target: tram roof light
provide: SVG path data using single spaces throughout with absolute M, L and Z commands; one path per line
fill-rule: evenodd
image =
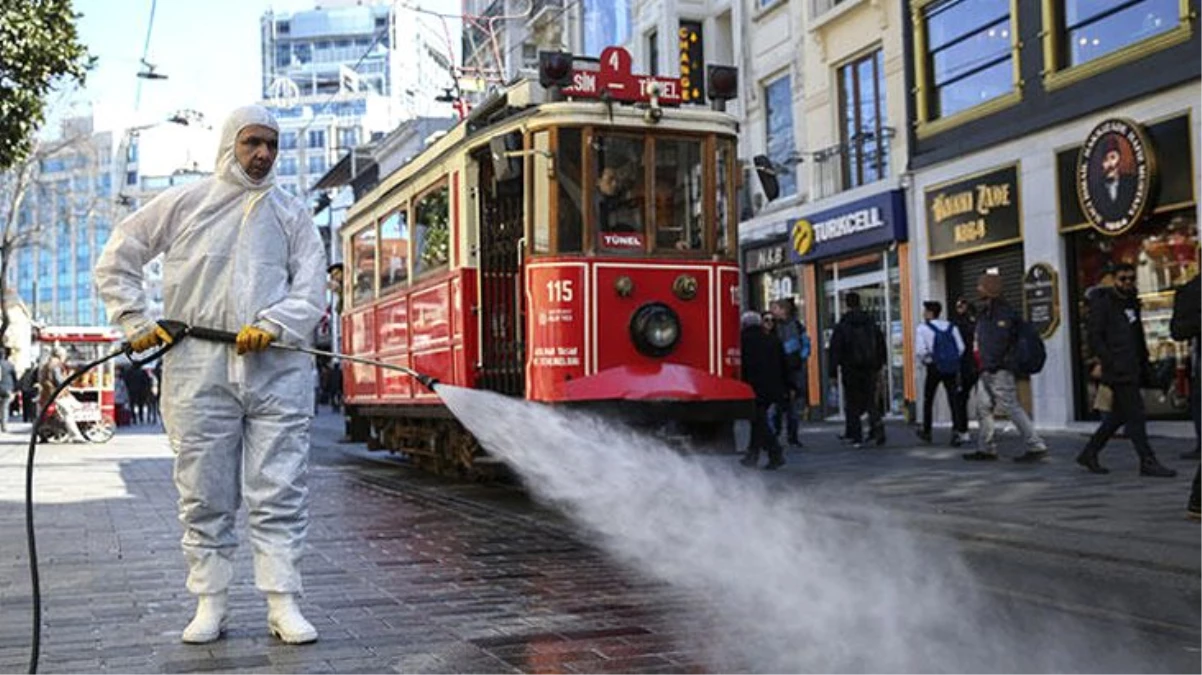
M 563 87 L 570 86 L 572 82 L 573 64 L 573 57 L 571 53 L 559 51 L 554 52 L 546 51 L 539 51 L 539 83 L 544 87 Z
M 723 101 L 736 98 L 738 91 L 738 68 L 731 66 L 708 65 L 707 70 L 707 90 L 708 98 L 712 101 Z

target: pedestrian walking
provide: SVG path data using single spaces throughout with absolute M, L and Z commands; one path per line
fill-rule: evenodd
M 764 469 L 775 470 L 785 464 L 783 451 L 769 424 L 768 410 L 784 399 L 787 389 L 784 352 L 778 339 L 763 330 L 762 318 L 757 312 L 747 312 L 742 315 L 741 352 L 741 378 L 751 386 L 756 396 L 754 414 L 751 426 L 751 440 L 741 463 L 748 467 L 756 467 L 761 451 L 766 451 L 769 460 Z
M 116 421 L 117 426 L 125 426 L 130 425 L 133 421 L 133 415 L 130 403 L 129 388 L 127 384 L 127 368 L 124 366 L 117 366 L 114 381 L 114 402 Z
M 971 437 L 968 431 L 968 408 L 972 393 L 978 379 L 978 367 L 975 350 L 975 339 L 977 319 L 974 305 L 966 298 L 961 296 L 957 298 L 951 319 L 958 331 L 964 344 L 964 351 L 961 357 L 959 375 L 954 403 L 953 419 L 961 420 L 961 426 L 954 429 L 959 445 L 971 441 Z
M 798 436 L 800 420 L 808 408 L 808 391 L 807 362 L 811 352 L 811 342 L 804 325 L 798 316 L 796 306 L 792 298 L 783 298 L 772 302 L 770 307 L 775 326 L 775 334 L 780 341 L 785 354 L 787 392 L 784 402 L 777 407 L 773 416 L 775 431 L 779 433 L 783 416 L 787 431 L 786 443 L 797 448 L 802 446 Z
M 1170 322 L 1170 335 L 1175 340 L 1189 342 L 1190 367 L 1189 400 L 1192 421 L 1195 428 L 1195 449 L 1181 455 L 1182 459 L 1199 459 L 1202 446 L 1202 426 L 1200 418 L 1202 414 L 1202 397 L 1198 388 L 1200 371 L 1202 367 L 1200 362 L 1202 339 L 1202 295 L 1199 281 L 1199 277 L 1196 273 L 1193 278 L 1175 291 L 1173 312 Z
M 142 368 L 131 367 L 126 369 L 123 378 L 128 393 L 130 420 L 132 424 L 140 425 L 146 422 L 146 401 L 149 396 L 150 378 Z
M 886 441 L 878 389 L 881 371 L 885 364 L 887 355 L 884 335 L 872 316 L 861 309 L 861 296 L 852 290 L 843 297 L 846 309 L 833 331 L 829 348 L 830 377 L 841 377 L 844 399 L 845 423 L 844 438 L 858 448 L 865 442 L 860 418 L 867 412 L 869 419 L 869 440 L 881 446 Z
M 1193 450 L 1182 454 L 1180 458 L 1198 460 L 1202 446 L 1202 429 L 1200 423 L 1202 412 L 1202 398 L 1199 391 L 1200 359 L 1200 344 L 1202 344 L 1202 286 L 1196 273 L 1193 278 L 1175 292 L 1173 312 L 1170 322 L 1171 337 L 1176 340 L 1188 340 L 1190 344 L 1190 389 L 1189 402 L 1192 420 L 1195 428 L 1195 446 Z M 1196 520 L 1202 519 L 1202 498 L 1199 493 L 1200 487 L 1200 469 L 1196 468 L 1187 505 L 1187 517 Z
M 3 350 L 3 357 L 0 361 L 0 407 L 0 432 L 7 433 L 11 404 L 20 387 L 15 366 L 11 361 L 12 349 L 5 346 Z
M 1037 433 L 1029 417 L 1017 400 L 1016 376 L 1019 371 L 1018 357 L 1021 317 L 1002 296 L 1003 278 L 995 273 L 986 273 L 979 278 L 978 289 L 982 304 L 977 316 L 976 336 L 975 340 L 979 359 L 979 377 L 976 388 L 977 402 L 977 417 L 980 428 L 977 439 L 977 450 L 963 455 L 964 459 L 972 461 L 997 460 L 994 413 L 999 410 L 1007 414 L 1023 436 L 1027 450 L 1014 459 L 1020 463 L 1039 462 L 1047 456 L 1048 448 Z
M 175 455 L 174 476 L 185 533 L 182 542 L 189 569 L 186 588 L 198 597 L 196 615 L 180 636 L 187 644 L 217 641 L 227 622 L 227 592 L 232 580 L 236 514 L 243 499 L 247 504 L 257 589 L 267 595 L 269 632 L 287 644 L 316 641 L 318 632 L 301 614 L 297 599 L 303 588 L 299 569 L 308 523 L 307 473 L 313 405 L 315 367 L 312 355 L 267 348 L 277 340 L 308 346 L 325 308 L 325 251 L 307 206 L 274 183 L 280 125 L 265 107 L 249 106 L 237 109 L 224 123 L 213 176 L 167 190 L 117 225 L 95 268 L 96 285 L 112 322 L 122 326 L 134 350 L 141 351 L 172 341 L 170 335 L 148 319 L 142 267 L 164 253 L 164 314 L 185 323 L 237 333 L 236 346 L 190 338 L 166 355 L 161 389 L 167 433 Z
M 159 414 L 162 376 L 162 359 L 159 359 L 154 368 L 149 371 L 148 375 L 150 382 L 150 392 L 147 399 L 147 419 L 149 424 L 159 424 L 160 419 Z
M 1177 472 L 1158 463 L 1147 437 L 1145 408 L 1140 390 L 1141 384 L 1150 380 L 1148 353 L 1142 320 L 1134 265 L 1122 263 L 1115 266 L 1114 287 L 1093 294 L 1088 307 L 1087 339 L 1091 350 L 1101 366 L 1101 381 L 1112 390 L 1111 409 L 1075 460 L 1092 473 L 1105 474 L 1109 471 L 1099 463 L 1099 454 L 1116 431 L 1125 424 L 1140 460 L 1140 475 L 1156 477 L 1173 477 Z
M 38 378 L 39 366 L 36 362 L 30 364 L 19 380 L 19 385 L 21 396 L 22 418 L 24 422 L 33 423 L 36 419 L 38 412 Z
M 953 427 L 951 435 L 951 446 L 960 446 L 960 431 L 966 429 L 966 420 L 960 416 L 961 412 L 957 404 L 958 388 L 965 345 L 959 330 L 954 324 L 940 318 L 942 311 L 942 304 L 936 301 L 925 301 L 924 306 L 924 321 L 916 329 L 915 351 L 918 362 L 925 374 L 923 396 L 922 427 L 918 437 L 926 443 L 932 442 L 932 420 L 934 399 L 939 386 L 943 386 L 953 418 Z

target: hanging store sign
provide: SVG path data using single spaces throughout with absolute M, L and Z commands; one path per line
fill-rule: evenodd
M 679 61 L 681 78 L 680 79 L 683 101 L 705 103 L 705 70 L 701 22 L 681 21 L 679 25 L 678 38 Z
M 649 102 L 654 94 L 661 105 L 679 105 L 683 99 L 680 79 L 631 73 L 632 57 L 628 51 L 619 47 L 608 47 L 603 50 L 599 59 L 595 60 L 577 57 L 573 60 L 572 85 L 561 90 L 563 95 L 576 98 L 600 98 L 607 95 L 611 100 L 626 102 Z
M 790 228 L 792 243 L 791 258 L 796 262 L 808 262 L 896 241 L 906 241 L 907 232 L 903 190 L 892 190 L 854 201 L 844 206 L 815 213 L 794 221 Z
M 937 260 L 1002 246 L 1020 241 L 1022 237 L 1018 165 L 1014 164 L 927 188 L 924 192 L 924 200 L 928 232 L 929 260 Z
M 1075 184 L 1082 211 L 1090 223 L 1103 234 L 1116 235 L 1126 231 L 1140 222 L 1152 199 L 1156 176 L 1155 155 L 1147 136 L 1141 126 L 1129 120 L 1117 118 L 1104 121 L 1092 130 L 1078 153 Z
M 788 248 L 786 241 L 771 245 L 747 250 L 744 255 L 746 273 L 750 274 L 779 267 L 789 262 Z
M 1025 320 L 1033 326 L 1043 339 L 1049 339 L 1055 332 L 1060 322 L 1059 285 L 1058 272 L 1048 263 L 1036 263 L 1027 270 L 1023 280 L 1023 303 Z

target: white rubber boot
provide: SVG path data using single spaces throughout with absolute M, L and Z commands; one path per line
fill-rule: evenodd
M 198 604 L 196 613 L 193 619 L 184 630 L 181 636 L 182 642 L 190 644 L 203 644 L 213 642 L 220 638 L 226 627 L 227 617 L 227 593 L 218 593 L 216 594 L 202 594 L 198 596 Z
M 314 642 L 318 637 L 317 631 L 312 624 L 307 621 L 301 613 L 297 604 L 295 595 L 287 593 L 268 593 L 268 624 L 271 634 L 287 644 L 302 644 Z

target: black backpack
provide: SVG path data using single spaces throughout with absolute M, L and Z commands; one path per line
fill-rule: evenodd
M 845 337 L 846 354 L 841 365 L 854 368 L 870 369 L 879 367 L 878 356 L 876 352 L 877 336 L 878 330 L 874 322 L 848 322 L 844 324 L 846 330 Z
M 1024 320 L 1018 320 L 1017 333 L 1017 338 L 1015 346 L 1015 366 L 1017 374 L 1030 376 L 1039 373 L 1042 369 L 1046 360 L 1046 351 L 1043 340 L 1032 324 Z

